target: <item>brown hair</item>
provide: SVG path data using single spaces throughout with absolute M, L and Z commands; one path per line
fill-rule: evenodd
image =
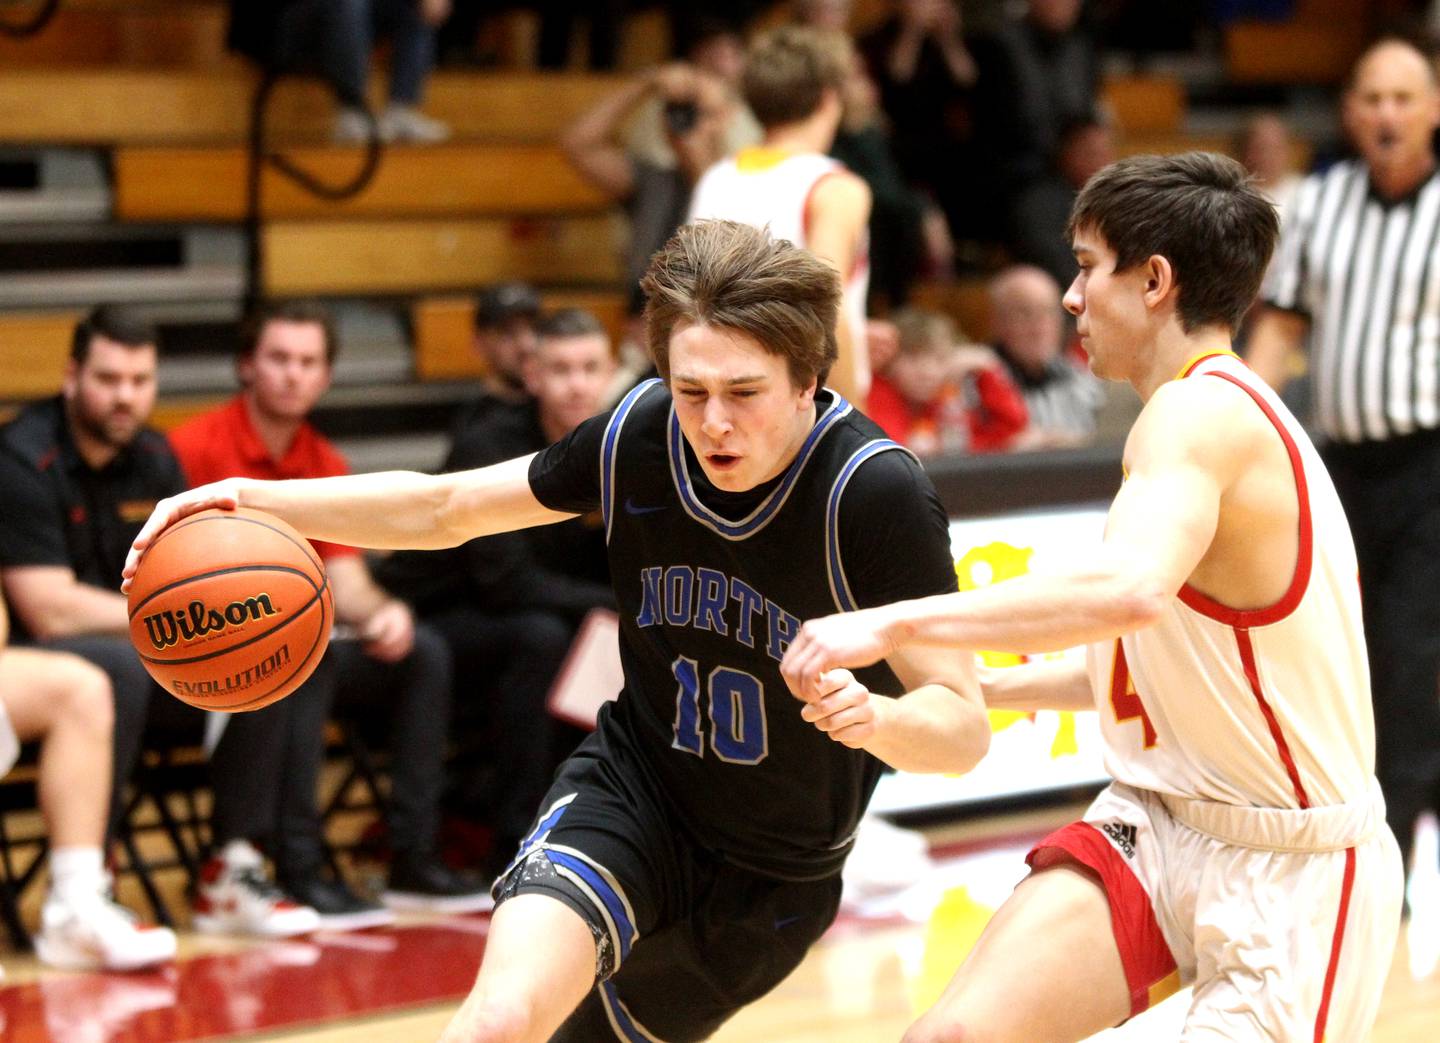
M 537 325 L 536 334 L 541 339 L 562 339 L 598 335 L 608 338 L 608 332 L 603 324 L 593 313 L 579 307 L 561 308 L 543 317 Z
M 1172 266 L 1178 288 L 1177 308 L 1182 328 L 1188 333 L 1207 325 L 1223 325 L 1234 332 L 1256 295 L 1279 234 L 1276 209 L 1254 186 L 1247 172 L 1237 161 L 1214 153 L 1191 152 L 1173 156 L 1140 155 L 1123 159 L 1101 170 L 1085 185 L 1074 205 L 1067 230 L 1068 239 L 1081 229 L 1097 231 L 1116 255 L 1115 272 L 1126 271 L 1156 255 L 1164 256 Z
M 333 365 L 339 350 L 339 342 L 336 327 L 332 313 L 323 303 L 311 299 L 266 303 L 246 318 L 241 328 L 238 358 L 244 360 L 252 358 L 257 350 L 266 325 L 271 322 L 311 323 L 320 325 L 323 330 L 327 365 Z
M 825 89 L 841 91 L 855 60 L 852 43 L 844 33 L 797 26 L 782 26 L 758 37 L 748 51 L 742 82 L 742 95 L 761 126 L 767 128 L 798 122 L 812 115 L 819 106 Z
M 93 309 L 73 328 L 70 357 L 79 366 L 83 367 L 88 359 L 93 340 L 98 336 L 130 348 L 158 347 L 159 339 L 158 327 L 131 308 L 121 305 L 102 305 Z
M 767 352 L 784 357 L 793 383 L 802 388 L 815 378 L 821 387 L 838 354 L 835 330 L 841 291 L 839 275 L 831 265 L 786 240 L 773 239 L 767 230 L 735 222 L 713 220 L 682 226 L 654 257 L 640 287 L 646 295 L 645 318 L 647 343 L 662 378 L 669 379 L 669 342 L 677 323 L 703 324 L 735 330 L 755 339 Z

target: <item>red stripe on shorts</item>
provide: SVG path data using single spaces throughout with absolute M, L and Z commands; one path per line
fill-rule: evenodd
M 1356 862 L 1356 851 L 1354 847 L 1346 849 L 1346 859 L 1339 907 L 1330 956 L 1320 1005 L 1315 1025 L 1314 1043 L 1323 1043 L 1331 999 L 1341 951 L 1354 879 Z
M 1109 900 L 1113 934 L 1124 966 L 1131 997 L 1131 1018 L 1149 1007 L 1151 987 L 1176 971 L 1176 962 L 1158 926 L 1149 897 L 1123 856 L 1101 832 L 1088 823 L 1076 821 L 1052 833 L 1027 854 L 1027 864 L 1037 871 L 1070 862 L 1078 863 L 1092 870 L 1099 878 Z

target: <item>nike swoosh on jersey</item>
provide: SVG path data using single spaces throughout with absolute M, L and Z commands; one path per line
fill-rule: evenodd
M 624 505 L 627 513 L 633 515 L 643 515 L 658 512 L 667 509 L 667 505 L 662 504 L 653 506 L 637 505 L 632 498 L 627 498 Z

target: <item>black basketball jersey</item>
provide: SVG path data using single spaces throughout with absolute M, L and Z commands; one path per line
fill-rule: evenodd
M 551 509 L 575 511 L 601 507 L 619 609 L 625 689 L 600 724 L 612 749 L 628 750 L 699 844 L 738 864 L 772 875 L 801 879 L 827 875 L 839 869 L 882 766 L 873 756 L 835 742 L 805 720 L 779 674 L 780 660 L 804 620 L 838 611 L 955 590 L 946 518 L 932 487 L 915 459 L 833 391 L 817 395 L 817 422 L 788 469 L 740 506 L 710 486 L 683 436 L 668 389 L 654 379 L 636 388 L 608 416 L 596 417 L 538 456 L 529 471 L 533 491 Z M 903 686 L 882 663 L 856 673 L 873 693 L 899 695 Z

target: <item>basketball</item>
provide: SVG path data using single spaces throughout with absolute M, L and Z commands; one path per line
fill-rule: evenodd
M 143 555 L 128 595 L 130 637 L 148 671 L 170 694 L 200 709 L 234 712 L 261 709 L 295 690 L 313 671 L 328 644 L 333 617 L 332 596 L 321 561 L 305 538 L 283 521 L 259 511 L 240 509 L 232 511 L 210 510 L 183 519 L 165 530 Z

